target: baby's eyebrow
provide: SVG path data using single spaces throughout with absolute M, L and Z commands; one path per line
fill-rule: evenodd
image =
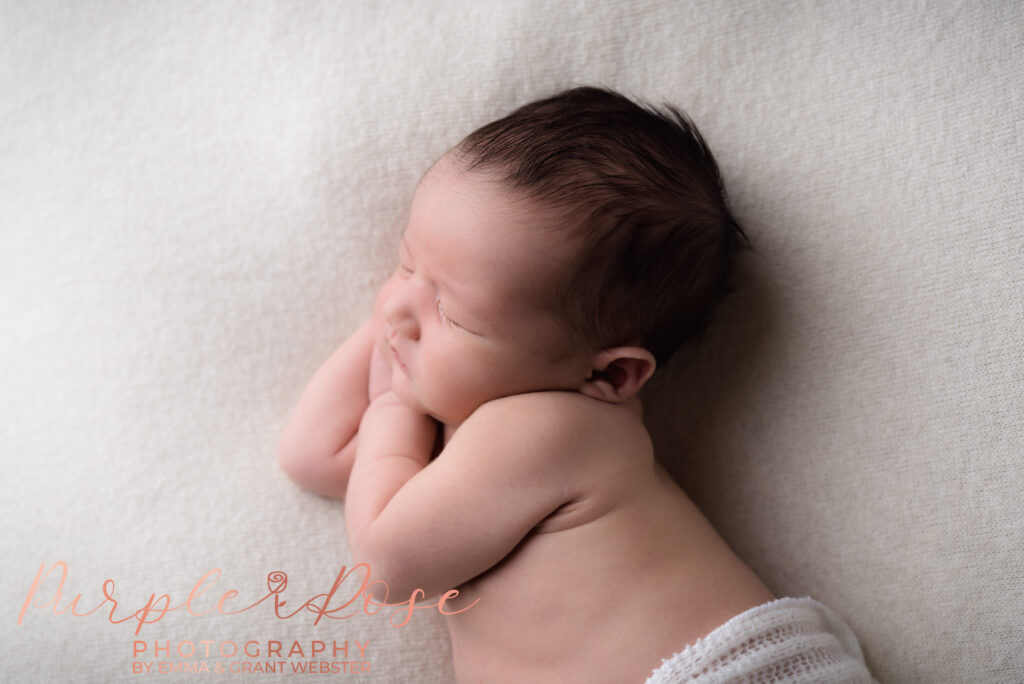
M 455 298 L 455 304 L 464 310 L 459 313 L 468 314 L 473 318 L 475 322 L 483 322 L 480 308 L 476 306 L 474 298 L 469 296 L 467 292 L 462 288 L 452 287 L 451 283 L 447 281 L 439 283 L 430 282 L 441 288 L 446 294 Z M 405 247 L 410 256 L 413 257 L 413 253 L 404 234 L 400 238 L 400 244 L 404 244 Z

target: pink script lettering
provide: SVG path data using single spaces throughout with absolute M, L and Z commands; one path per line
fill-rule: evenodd
M 236 589 L 226 590 L 216 602 L 215 608 L 200 611 L 194 605 L 219 579 L 220 569 L 212 570 L 201 576 L 182 603 L 173 606 L 169 593 L 151 594 L 145 604 L 133 612 L 122 611 L 118 617 L 119 603 L 115 596 L 115 581 L 107 578 L 102 585 L 103 599 L 89 610 L 78 612 L 82 594 L 77 594 L 62 607 L 61 603 L 69 569 L 68 563 L 58 560 L 47 569 L 45 563 L 41 564 L 27 594 L 18 617 L 18 624 L 21 625 L 30 607 L 41 609 L 51 608 L 54 615 L 69 613 L 75 617 L 89 616 L 107 606 L 106 619 L 114 625 L 134 620 L 136 636 L 144 625 L 158 622 L 170 613 L 182 610 L 193 616 L 205 615 L 215 610 L 224 616 L 246 612 L 271 599 L 275 615 L 280 619 L 290 619 L 306 611 L 315 615 L 314 626 L 324 617 L 336 620 L 348 619 L 360 612 L 366 615 L 375 615 L 385 608 L 394 608 L 389 622 L 395 627 L 405 627 L 416 610 L 435 608 L 443 615 L 452 615 L 464 612 L 477 604 L 480 598 L 463 608 L 453 611 L 445 610 L 445 603 L 460 594 L 454 589 L 445 592 L 436 603 L 417 605 L 417 600 L 426 597 L 422 589 L 415 589 L 407 600 L 396 603 L 379 602 L 373 598 L 373 587 L 383 585 L 385 600 L 387 596 L 387 585 L 381 580 L 372 580 L 369 566 L 365 563 L 356 564 L 350 569 L 342 566 L 329 591 L 312 597 L 290 612 L 284 609 L 288 602 L 281 597 L 288 584 L 287 573 L 275 570 L 266 576 L 267 592 L 255 602 L 233 610 L 224 605 L 240 596 Z M 39 595 L 54 571 L 58 571 L 56 587 L 48 601 Z M 339 593 L 345 582 L 357 572 L 361 574 L 361 581 L 355 592 Z

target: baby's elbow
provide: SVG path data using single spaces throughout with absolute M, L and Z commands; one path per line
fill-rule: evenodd
M 376 563 L 372 560 L 368 561 L 370 572 L 370 584 L 367 589 L 367 593 L 379 604 L 408 604 L 410 600 L 414 603 L 421 603 L 438 592 L 432 591 L 416 579 L 415 573 L 410 573 L 407 568 L 403 568 L 378 559 Z
M 305 464 L 307 460 L 302 457 L 302 453 L 296 448 L 286 433 L 279 441 L 277 452 L 277 463 L 281 470 L 294 482 L 299 485 L 304 487 L 307 477 Z
M 407 603 L 416 591 L 415 601 L 420 602 L 432 595 L 427 593 L 430 589 L 423 586 L 421 582 L 423 578 L 414 563 L 403 557 L 399 550 L 389 549 L 387 545 L 380 543 L 376 544 L 366 535 L 353 534 L 350 530 L 349 543 L 354 563 L 365 563 L 369 570 L 369 582 L 366 588 L 366 594 L 379 604 L 394 604 Z
M 306 491 L 336 499 L 344 499 L 348 478 L 341 476 L 330 459 L 320 458 L 283 437 L 278 447 L 277 456 L 278 465 L 291 481 Z

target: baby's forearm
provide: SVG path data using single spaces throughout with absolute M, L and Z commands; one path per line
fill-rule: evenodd
M 304 488 L 319 494 L 340 498 L 344 497 L 358 441 L 357 434 L 359 423 L 369 403 L 368 393 L 369 363 L 373 342 L 372 319 L 367 321 L 340 346 L 316 372 L 303 392 L 282 434 L 279 449 L 279 463 L 291 479 Z
M 368 562 L 374 575 L 387 581 L 387 577 L 379 574 L 386 571 L 379 552 L 388 542 L 375 533 L 374 524 L 396 493 L 429 463 L 434 448 L 438 426 L 434 419 L 403 404 L 389 391 L 374 400 L 365 413 L 359 427 L 359 442 L 346 496 L 345 511 L 349 543 L 356 562 Z

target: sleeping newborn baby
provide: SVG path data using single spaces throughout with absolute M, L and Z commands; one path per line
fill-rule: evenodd
M 648 109 L 607 90 L 579 88 L 527 105 L 471 134 L 434 164 L 419 184 L 400 243 L 398 268 L 378 293 L 372 315 L 326 362 L 309 383 L 281 439 L 280 461 L 290 478 L 314 492 L 343 499 L 353 561 L 366 562 L 396 602 L 420 587 L 428 598 L 457 587 L 461 595 L 445 604 L 458 682 L 631 682 L 726 681 L 871 681 L 852 633 L 833 612 L 811 599 L 776 598 L 733 552 L 655 459 L 638 392 L 682 342 L 700 333 L 728 287 L 730 264 L 747 239 L 730 214 L 716 162 L 693 124 L 677 110 Z

